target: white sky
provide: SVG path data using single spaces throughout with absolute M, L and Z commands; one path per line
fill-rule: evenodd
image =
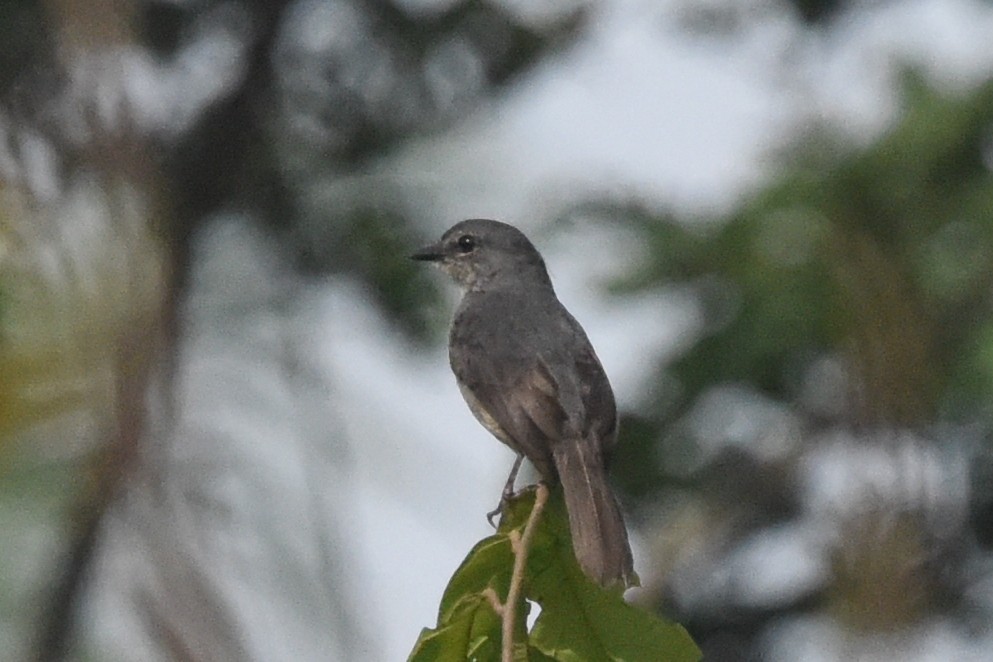
M 671 299 L 606 304 L 595 296 L 596 276 L 625 255 L 623 242 L 605 245 L 602 236 L 586 229 L 570 239 L 549 243 L 535 225 L 575 191 L 634 191 L 683 209 L 718 209 L 729 204 L 767 173 L 770 142 L 807 117 L 829 117 L 867 138 L 883 127 L 894 106 L 889 86 L 898 55 L 910 57 L 958 87 L 981 78 L 993 63 L 993 7 L 963 0 L 884 3 L 865 20 L 845 24 L 811 44 L 796 42 L 786 24 L 766 24 L 725 39 L 689 38 L 674 24 L 680 1 L 616 0 L 602 5 L 586 39 L 510 89 L 502 99 L 481 110 L 446 137 L 414 145 L 381 168 L 383 173 L 430 200 L 438 233 L 462 217 L 481 216 L 511 221 L 529 232 L 543 251 L 562 299 L 586 327 L 623 402 L 635 402 L 647 367 L 643 358 L 674 347 L 683 325 L 693 323 L 692 308 Z M 343 391 L 339 406 L 357 462 L 354 491 L 358 499 L 356 545 L 364 596 L 386 660 L 405 659 L 421 627 L 434 625 L 441 591 L 469 548 L 489 531 L 483 514 L 493 507 L 513 456 L 473 420 L 454 385 L 443 346 L 430 356 L 414 356 L 390 338 L 357 294 L 341 287 L 325 300 L 329 332 L 323 355 Z

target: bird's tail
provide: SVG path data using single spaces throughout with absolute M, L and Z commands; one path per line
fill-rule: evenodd
M 590 578 L 603 586 L 620 584 L 626 588 L 634 582 L 633 562 L 625 525 L 618 503 L 607 481 L 604 462 L 596 444 L 582 439 L 577 443 L 559 442 L 553 450 L 553 459 L 563 489 L 575 554 L 580 566 Z

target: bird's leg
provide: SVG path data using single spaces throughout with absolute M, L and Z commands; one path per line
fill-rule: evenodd
M 498 528 L 493 520 L 495 516 L 501 513 L 506 502 L 510 500 L 515 495 L 514 488 L 514 484 L 518 473 L 524 458 L 523 453 L 518 453 L 507 480 L 502 491 L 500 501 L 496 509 L 487 513 L 487 519 L 491 526 Z
M 517 475 L 524 459 L 523 453 L 518 453 L 502 492 L 501 501 L 507 501 L 515 495 L 514 486 Z

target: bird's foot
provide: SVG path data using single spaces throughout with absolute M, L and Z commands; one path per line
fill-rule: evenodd
M 502 515 L 505 503 L 506 503 L 502 497 L 501 500 L 497 507 L 493 510 L 488 512 L 486 515 L 487 520 L 494 529 L 498 529 L 498 524 L 494 522 L 494 518 L 498 515 Z

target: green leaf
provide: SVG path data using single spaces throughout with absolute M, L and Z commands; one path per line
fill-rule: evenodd
M 531 570 L 528 597 L 541 605 L 542 610 L 531 633 L 530 644 L 551 659 L 563 662 L 576 662 L 592 660 L 692 662 L 701 659 L 701 653 L 683 627 L 663 621 L 650 613 L 627 604 L 620 589 L 605 589 L 593 582 L 583 573 L 574 556 L 564 502 L 558 489 L 549 501 L 535 543 L 534 551 L 538 551 L 540 544 L 546 546 L 546 561 L 542 563 L 539 554 Z
M 468 596 L 480 594 L 488 587 L 495 589 L 499 597 L 503 598 L 509 585 L 513 562 L 510 542 L 506 535 L 497 534 L 488 537 L 476 544 L 454 574 L 444 592 L 439 611 L 439 623 L 443 623 L 449 618 L 460 602 Z
M 622 589 L 605 589 L 587 579 L 575 559 L 561 490 L 553 491 L 535 531 L 527 561 L 524 592 L 526 598 L 540 605 L 542 610 L 530 635 L 526 629 L 526 618 L 531 605 L 526 599 L 517 609 L 514 659 L 523 662 L 603 660 L 690 662 L 699 659 L 700 653 L 683 628 L 663 621 L 624 602 Z M 515 560 L 509 536 L 511 531 L 522 532 L 533 508 L 535 493 L 529 490 L 506 503 L 498 532 L 477 543 L 452 577 L 441 600 L 437 628 L 423 630 L 409 658 L 409 662 L 476 660 L 480 662 L 499 661 L 501 641 L 500 619 L 485 596 L 486 589 L 492 589 L 501 600 L 506 596 Z
M 492 588 L 501 600 L 505 598 L 509 586 L 514 559 L 508 534 L 511 529 L 522 527 L 530 510 L 517 505 L 507 506 L 513 517 L 502 517 L 500 531 L 476 544 L 454 574 L 444 592 L 439 609 L 437 628 L 423 630 L 409 658 L 409 662 L 459 660 L 473 660 L 486 661 L 499 659 L 501 642 L 501 621 L 484 595 L 486 588 Z M 523 641 L 527 608 L 519 611 L 519 641 Z
M 529 645 L 528 650 L 528 662 L 555 662 L 555 658 L 550 657 L 546 655 L 539 649 Z
M 544 587 L 542 593 L 542 613 L 538 618 L 531 635 L 531 644 L 552 659 L 567 662 L 591 660 L 694 662 L 701 659 L 700 651 L 682 626 L 666 622 L 647 612 L 627 604 L 619 595 L 602 589 L 583 577 L 567 577 L 546 572 L 543 582 L 564 582 L 555 590 Z
M 486 599 L 480 594 L 468 594 L 451 606 L 445 618 L 439 621 L 438 627 L 434 629 L 425 628 L 421 633 L 407 662 L 463 662 L 467 660 L 489 661 L 499 659 L 501 640 L 500 620 Z

